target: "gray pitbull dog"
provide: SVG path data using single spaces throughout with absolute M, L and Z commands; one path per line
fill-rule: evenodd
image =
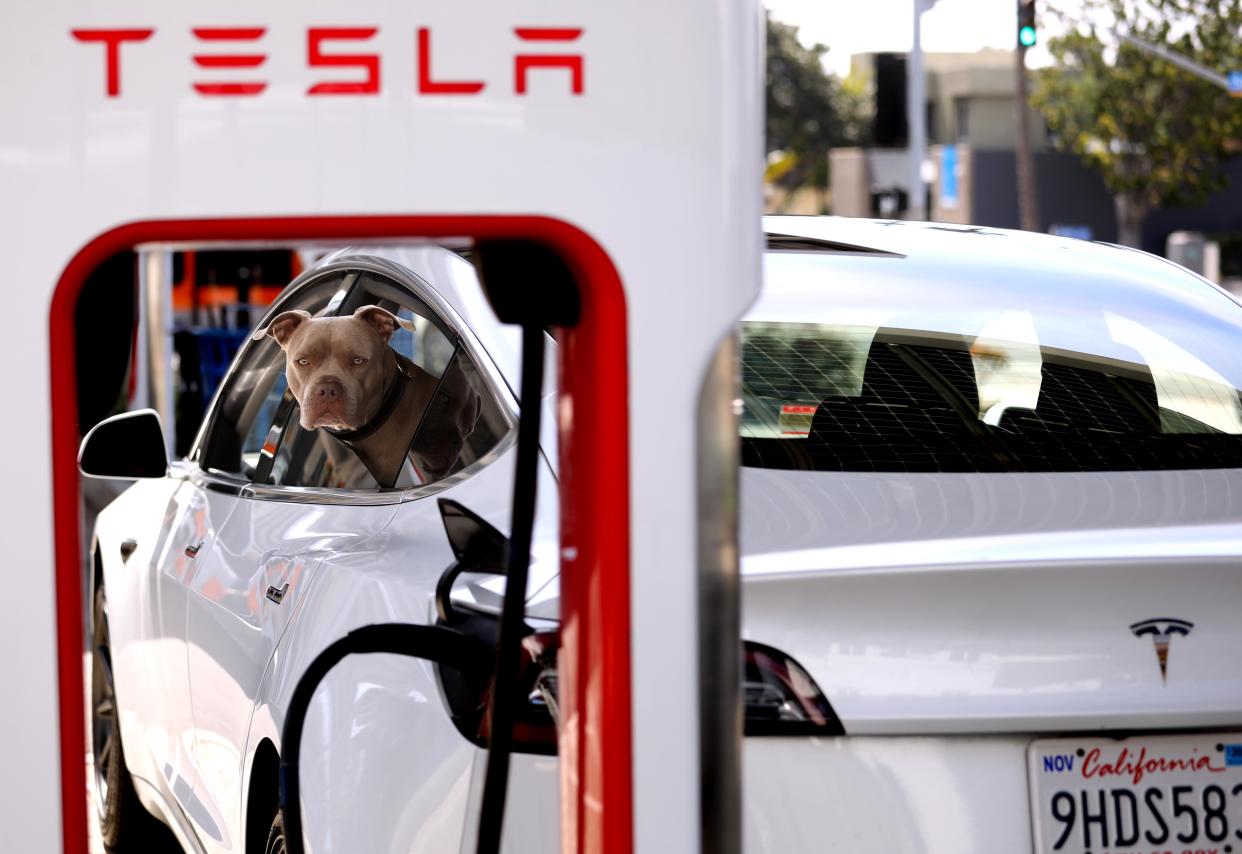
M 287 385 L 300 405 L 300 425 L 307 430 L 322 428 L 351 449 L 381 487 L 394 486 L 408 457 L 424 480 L 433 481 L 450 473 L 480 414 L 481 402 L 455 358 L 439 379 L 387 346 L 398 327 L 414 327 L 379 306 L 364 306 L 351 316 L 315 318 L 303 310 L 284 311 L 252 336 L 257 340 L 270 335 L 285 352 Z M 328 442 L 329 455 L 336 469 L 349 464 L 344 454 L 332 452 L 336 443 Z M 333 481 L 347 481 L 342 472 L 336 472 Z

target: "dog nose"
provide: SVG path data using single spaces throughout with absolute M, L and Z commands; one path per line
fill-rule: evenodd
M 325 380 L 316 387 L 314 394 L 315 397 L 322 400 L 334 400 L 343 396 L 344 389 L 340 383 L 334 380 Z

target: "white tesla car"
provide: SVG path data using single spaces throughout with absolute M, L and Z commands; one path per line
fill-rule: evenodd
M 987 853 L 1242 851 L 1242 309 L 1228 294 L 1181 268 L 1137 251 L 1035 235 L 962 227 L 823 219 L 769 218 L 764 295 L 741 325 L 743 633 L 745 641 L 744 847 L 747 852 Z M 163 475 L 139 481 L 99 516 L 93 548 L 93 734 L 105 840 L 116 849 L 140 838 L 141 803 L 195 852 L 278 852 L 284 843 L 277 804 L 281 733 L 292 691 L 309 664 L 331 642 L 368 623 L 453 621 L 490 640 L 504 582 L 486 575 L 461 575 L 436 590 L 461 545 L 449 543 L 441 508 L 508 528 L 519 333 L 499 325 L 464 257 L 436 247 L 338 253 L 291 284 L 269 315 L 298 308 L 318 317 L 378 304 L 409 322 L 391 345 L 433 375 L 461 369 L 483 401 L 458 460 L 441 476 L 387 488 L 331 480 L 343 470 L 322 430 L 303 430 L 285 383 L 283 352 L 269 337 L 244 347 L 215 400 L 190 456 Z M 302 815 L 310 851 L 468 851 L 480 799 L 482 698 L 488 678 L 389 655 L 353 657 L 331 672 L 310 706 L 301 753 Z M 554 660 L 532 670 L 504 828 L 510 853 L 558 851 Z M 555 632 L 557 583 L 553 430 L 546 429 L 527 622 Z M 160 474 L 163 447 L 148 416 L 99 427 L 83 444 L 88 474 L 112 459 L 108 442 L 149 431 L 128 473 Z

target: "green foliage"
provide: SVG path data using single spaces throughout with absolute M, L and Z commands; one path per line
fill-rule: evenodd
M 1237 0 L 1083 0 L 1084 20 L 1100 23 L 1075 27 L 1066 35 L 1048 41 L 1056 66 L 1038 72 L 1032 100 L 1046 119 L 1059 147 L 1077 154 L 1100 175 L 1117 200 L 1124 240 L 1135 232 L 1145 213 L 1163 205 L 1195 205 L 1223 186 L 1221 159 L 1238 152 L 1242 141 L 1242 100 L 1230 98 L 1225 90 L 1115 36 L 1118 30 L 1176 52 L 1222 74 L 1242 67 L 1242 3 Z
M 827 185 L 827 151 L 832 146 L 859 144 L 867 129 L 866 93 L 842 85 L 839 79 L 825 71 L 822 60 L 828 48 L 818 44 L 807 49 L 797 40 L 797 27 L 772 20 L 769 15 L 767 23 L 766 95 L 766 146 L 769 153 L 780 152 L 775 167 L 769 170 L 769 178 L 789 187 L 810 183 L 822 187 Z

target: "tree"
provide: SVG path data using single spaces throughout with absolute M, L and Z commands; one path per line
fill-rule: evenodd
M 827 158 L 829 147 L 859 143 L 867 128 L 865 94 L 855 87 L 843 86 L 839 79 L 825 71 L 823 61 L 827 48 L 820 44 L 805 48 L 797 39 L 797 27 L 774 20 L 767 18 L 766 97 L 766 149 L 772 162 L 768 172 L 768 179 L 790 189 L 809 183 L 821 188 L 827 187 Z
M 1138 247 L 1143 219 L 1155 208 L 1166 205 L 1196 205 L 1225 185 L 1220 161 L 1242 149 L 1242 101 L 1231 99 L 1225 90 L 1117 37 L 1118 31 L 1167 48 L 1221 73 L 1242 67 L 1242 4 L 1235 0 L 1084 0 L 1084 21 L 1048 44 L 1057 65 L 1039 72 L 1033 102 L 1042 111 L 1059 147 L 1074 152 L 1100 174 L 1115 200 L 1120 243 Z

